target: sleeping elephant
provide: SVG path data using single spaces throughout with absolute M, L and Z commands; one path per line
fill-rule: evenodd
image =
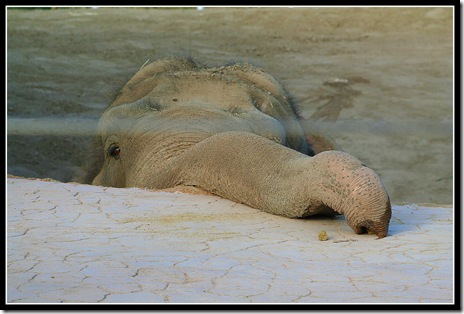
M 222 67 L 206 68 L 189 59 L 179 58 L 166 58 L 154 62 L 140 69 L 126 84 L 113 102 L 102 115 L 98 125 L 98 136 L 93 163 L 87 175 L 86 181 L 95 185 L 162 189 L 179 186 L 195 187 L 234 201 L 274 214 L 294 218 L 322 214 L 343 214 L 349 226 L 357 233 L 375 234 L 380 238 L 387 236 L 391 212 L 389 197 L 377 174 L 353 156 L 337 150 L 330 150 L 331 144 L 318 134 L 305 133 L 295 107 L 281 84 L 263 70 L 247 64 L 234 64 Z

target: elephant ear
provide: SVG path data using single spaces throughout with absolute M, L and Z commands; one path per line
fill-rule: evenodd
M 248 86 L 248 90 L 253 100 L 253 105 L 261 112 L 279 121 L 285 129 L 286 136 L 286 146 L 308 155 L 308 148 L 304 137 L 304 133 L 298 120 L 299 116 L 298 110 L 289 94 L 286 92 L 284 87 L 270 74 L 259 68 L 249 64 L 233 64 L 226 66 L 212 69 L 209 71 L 218 72 L 228 76 L 233 77 Z
M 219 68 L 223 73 L 235 76 L 241 80 L 250 83 L 255 87 L 274 97 L 282 106 L 283 111 L 277 112 L 275 106 L 260 106 L 258 109 L 282 122 L 287 131 L 294 132 L 293 137 L 297 139 L 300 135 L 298 131 L 299 127 L 294 126 L 299 123 L 303 131 L 308 148 L 308 155 L 313 156 L 324 151 L 337 150 L 341 150 L 334 140 L 324 134 L 314 126 L 312 122 L 306 119 L 302 118 L 297 107 L 290 96 L 285 89 L 274 77 L 257 67 L 247 64 L 234 64 L 226 67 Z M 295 116 L 299 121 L 294 123 L 290 122 L 289 116 Z M 302 146 L 297 144 L 295 148 Z
M 305 138 L 308 145 L 309 151 L 309 155 L 313 156 L 319 153 L 324 151 L 339 150 L 341 151 L 341 149 L 337 143 L 329 136 L 325 134 L 321 131 L 315 126 L 313 121 L 304 118 L 300 118 L 300 123 L 302 127 L 305 134 Z
M 160 74 L 189 71 L 196 71 L 202 67 L 192 59 L 172 57 L 174 58 L 168 58 L 160 59 L 147 65 L 142 66 L 138 72 L 127 82 L 111 105 L 110 107 L 118 106 L 124 103 L 135 101 L 145 96 L 149 92 L 151 91 L 156 81 L 154 77 Z

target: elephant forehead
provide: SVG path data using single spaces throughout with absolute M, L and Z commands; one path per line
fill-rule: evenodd
M 189 101 L 185 103 L 178 103 L 174 106 L 170 106 L 151 101 L 147 98 L 130 104 L 125 104 L 111 108 L 104 113 L 99 126 L 104 137 L 116 133 L 137 136 L 138 134 L 161 133 L 167 134 L 198 133 L 209 135 L 223 132 L 238 131 L 254 133 L 284 144 L 286 136 L 285 131 L 281 123 L 272 117 L 265 114 L 253 107 L 249 109 L 241 109 L 237 108 L 225 110 L 207 103 L 195 101 Z
M 146 95 L 151 99 L 157 102 L 163 103 L 169 106 L 173 106 L 186 104 L 194 102 L 206 104 L 215 107 L 226 110 L 233 108 L 237 108 L 250 109 L 254 106 L 253 93 L 249 85 L 239 81 L 232 81 L 226 80 L 220 76 L 206 76 L 205 73 L 189 73 L 189 75 L 180 76 L 164 77 L 164 79 L 158 81 L 155 87 Z
M 174 105 L 176 101 L 180 103 L 190 100 L 196 100 L 205 102 L 226 108 L 232 105 L 249 107 L 253 105 L 250 97 L 252 84 L 237 79 L 232 77 L 204 71 L 199 72 L 195 71 L 183 71 L 185 72 L 162 73 L 146 79 L 130 87 L 123 89 L 121 93 L 111 106 L 118 106 L 127 103 L 132 103 L 144 97 L 148 97 L 154 99 L 159 102 L 163 102 Z

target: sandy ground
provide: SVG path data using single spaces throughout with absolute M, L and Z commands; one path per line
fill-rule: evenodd
M 8 124 L 7 145 L 8 173 L 29 177 L 48 177 L 67 182 L 81 173 L 80 167 L 89 156 L 90 137 L 95 127 L 98 117 L 120 88 L 146 61 L 173 55 L 190 56 L 207 65 L 219 65 L 232 61 L 248 62 L 266 69 L 283 83 L 299 104 L 302 114 L 334 139 L 343 150 L 357 157 L 379 173 L 394 202 L 452 204 L 453 170 L 453 8 L 208 8 L 203 10 L 185 9 L 102 8 L 98 9 L 7 10 L 7 106 Z
M 418 303 L 444 311 L 458 299 L 454 284 L 459 277 L 453 262 L 453 210 L 452 206 L 394 205 L 388 237 L 378 240 L 375 235 L 356 235 L 341 216 L 334 218 L 291 219 L 269 214 L 215 196 L 193 195 L 136 189 L 119 189 L 85 185 L 10 178 L 8 182 L 8 246 L 6 302 L 11 303 L 10 309 L 21 303 L 246 303 L 340 304 L 346 310 L 347 303 L 380 304 L 376 309 L 385 310 L 385 305 L 397 305 L 396 311 L 404 309 L 400 305 Z M 327 233 L 327 240 L 317 237 L 323 230 Z M 288 313 L 290 308 L 280 308 Z

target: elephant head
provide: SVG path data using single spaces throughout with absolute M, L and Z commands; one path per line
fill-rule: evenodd
M 89 177 L 89 183 L 106 186 L 160 189 L 178 186 L 193 186 L 270 213 L 294 218 L 326 213 L 345 215 L 348 225 L 357 233 L 373 233 L 380 237 L 387 236 L 391 212 L 390 200 L 377 174 L 351 155 L 338 151 L 313 151 L 314 137 L 304 132 L 294 106 L 285 90 L 272 76 L 253 66 L 236 64 L 217 68 L 205 68 L 188 59 L 173 58 L 159 60 L 140 70 L 125 86 L 115 100 L 102 115 L 98 128 L 97 157 Z

